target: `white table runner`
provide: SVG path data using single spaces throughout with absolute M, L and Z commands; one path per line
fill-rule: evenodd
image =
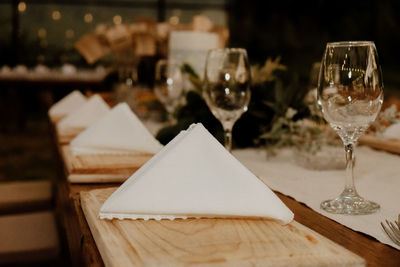
M 248 168 L 272 189 L 292 197 L 298 201 L 305 204 L 317 212 L 356 231 L 362 232 L 375 238 L 381 242 L 400 250 L 400 248 L 389 239 L 381 228 L 380 222 L 386 219 L 395 220 L 400 212 L 400 156 L 373 150 L 367 147 L 356 147 L 356 153 L 355 182 L 357 190 L 362 197 L 379 203 L 381 208 L 377 213 L 369 215 L 357 215 L 353 216 L 347 215 L 330 214 L 320 209 L 321 201 L 334 198 L 344 190 L 345 170 L 327 170 L 321 171 L 306 169 L 296 164 L 291 150 L 283 150 L 275 157 L 267 159 L 265 149 L 247 149 L 234 151 L 234 155 Z

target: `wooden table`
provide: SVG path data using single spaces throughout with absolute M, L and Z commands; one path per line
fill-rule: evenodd
M 116 184 L 69 184 L 65 176 L 64 163 L 59 159 L 60 178 L 57 187 L 57 215 L 62 228 L 64 230 L 69 249 L 72 264 L 75 266 L 104 266 L 104 265 L 82 210 L 80 202 L 79 192 L 118 185 Z M 294 212 L 296 221 L 310 228 L 337 243 L 362 257 L 366 260 L 368 266 L 400 266 L 400 251 L 397 250 L 361 233 L 356 232 L 316 212 L 291 198 L 280 193 L 276 192 L 283 202 Z
M 296 221 L 312 229 L 364 258 L 367 262 L 367 266 L 400 266 L 400 251 L 381 243 L 368 236 L 356 232 L 317 213 L 304 205 L 285 195 L 277 193 L 284 203 L 294 212 Z M 69 212 L 64 212 L 63 221 L 67 226 L 65 230 L 69 244 L 72 262 L 76 266 L 104 266 L 103 262 L 99 253 L 80 205 L 79 192 L 82 191 L 106 187 L 111 185 L 73 185 L 69 187 L 69 196 L 65 204 L 70 205 Z

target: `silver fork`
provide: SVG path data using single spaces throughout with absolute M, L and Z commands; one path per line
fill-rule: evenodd
M 381 221 L 381 225 L 383 229 L 392 241 L 396 244 L 400 246 L 400 213 L 398 216 L 398 220 L 393 222 L 386 220 L 385 219 L 386 225 L 382 222 Z

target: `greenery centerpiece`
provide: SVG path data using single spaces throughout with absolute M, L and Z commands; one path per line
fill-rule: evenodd
M 313 143 L 316 135 L 320 134 L 322 130 L 318 123 L 322 121 L 321 116 L 318 115 L 316 104 L 304 99 L 308 92 L 307 86 L 301 86 L 297 74 L 288 70 L 286 66 L 281 65 L 279 56 L 275 59 L 267 59 L 263 65 L 252 65 L 252 82 L 251 87 L 252 95 L 248 110 L 237 122 L 233 130 L 233 143 L 235 148 L 244 147 L 266 145 L 270 154 L 277 148 L 288 145 L 293 145 L 301 149 L 317 147 Z M 185 104 L 176 110 L 175 115 L 177 122 L 160 130 L 157 137 L 164 144 L 168 142 L 182 130 L 186 129 L 192 123 L 201 122 L 218 139 L 222 142 L 223 138 L 223 130 L 221 124 L 212 114 L 202 96 L 202 81 L 189 64 L 183 64 L 182 70 L 195 88 L 185 94 Z
M 340 139 L 324 119 L 317 103 L 316 89 L 310 90 L 299 82 L 298 75 L 280 63 L 280 58 L 273 59 L 267 59 L 263 65 L 252 65 L 252 79 L 251 90 L 252 94 L 248 110 L 236 123 L 233 129 L 233 147 L 238 148 L 260 146 L 265 147 L 268 156 L 274 155 L 279 148 L 286 147 L 294 148 L 295 161 L 306 168 L 319 169 L 335 169 L 344 167 L 344 158 Z M 189 64 L 184 64 L 181 69 L 187 76 L 193 86 L 193 90 L 186 93 L 184 97 L 183 105 L 175 111 L 176 123 L 160 130 L 156 138 L 163 144 L 167 143 L 181 131 L 186 129 L 193 123 L 201 122 L 222 144 L 223 140 L 223 129 L 220 123 L 212 114 L 202 96 L 202 81 Z M 400 118 L 400 114 L 394 105 L 381 112 L 369 130 L 371 134 L 378 136 L 391 124 Z M 319 162 L 329 162 L 322 166 Z M 325 157 L 330 160 L 317 160 Z

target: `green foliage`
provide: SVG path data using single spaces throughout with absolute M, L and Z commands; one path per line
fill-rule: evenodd
M 233 147 L 245 147 L 259 145 L 268 141 L 272 141 L 265 138 L 258 138 L 263 134 L 271 130 L 276 122 L 283 128 L 288 126 L 279 122 L 279 118 L 284 117 L 289 107 L 296 108 L 297 112 L 293 119 L 296 120 L 309 115 L 309 111 L 303 100 L 307 91 L 306 87 L 300 85 L 297 74 L 286 70 L 282 65 L 279 65 L 279 59 L 274 61 L 268 60 L 262 68 L 257 66 L 253 68 L 253 78 L 256 72 L 256 82 L 251 85 L 251 98 L 248 109 L 236 123 L 233 128 Z M 199 77 L 188 64 L 184 64 L 181 69 L 188 77 L 191 82 L 194 86 L 195 90 L 188 92 L 186 96 L 186 105 L 180 108 L 176 113 L 177 123 L 163 129 L 158 133 L 157 138 L 161 143 L 166 144 L 182 130 L 185 130 L 190 124 L 200 122 L 219 140 L 222 142 L 223 138 L 223 129 L 219 121 L 213 116 L 204 100 L 201 96 L 201 89 L 202 83 Z M 261 73 L 265 76 L 260 79 Z M 271 61 L 274 65 L 271 68 Z

